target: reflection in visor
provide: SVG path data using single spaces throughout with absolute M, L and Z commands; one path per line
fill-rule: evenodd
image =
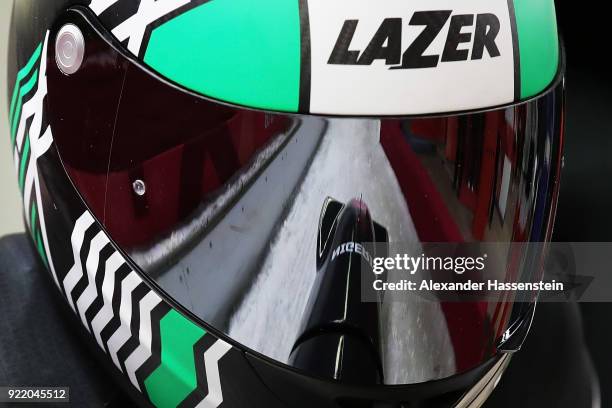
M 549 236 L 555 204 L 561 145 L 560 86 L 534 102 L 492 112 L 436 118 L 391 120 L 345 119 L 265 113 L 225 106 L 184 93 L 133 65 L 81 20 L 88 50 L 81 71 L 68 78 L 51 62 L 48 67 L 51 120 L 57 146 L 70 177 L 100 222 L 132 260 L 182 306 L 251 350 L 318 375 L 353 383 L 411 384 L 460 374 L 483 363 L 496 353 L 501 336 L 528 316 L 529 304 L 515 303 L 512 295 L 505 295 L 496 302 L 435 302 L 404 292 L 388 292 L 373 309 L 360 301 L 360 270 L 353 265 L 374 254 L 367 250 L 367 240 L 402 243 L 414 257 L 423 253 L 424 242 L 506 242 L 509 246 L 490 257 L 505 269 L 505 278 L 539 280 L 539 255 L 512 248 L 510 242 L 543 241 Z M 320 260 L 322 235 L 345 249 Z M 141 186 L 140 194 L 134 191 L 134 182 Z

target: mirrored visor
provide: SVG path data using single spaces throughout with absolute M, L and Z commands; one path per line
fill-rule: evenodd
M 60 72 L 51 53 L 48 62 L 48 99 L 51 125 L 62 161 L 73 183 L 106 231 L 136 266 L 187 311 L 247 349 L 315 376 L 355 384 L 411 384 L 449 377 L 477 367 L 499 352 L 513 335 L 522 336 L 531 318 L 536 293 L 519 300 L 509 292 L 477 299 L 451 299 L 400 291 L 364 298 L 364 265 L 374 268 L 374 258 L 427 257 L 433 245 L 489 243 L 487 257 L 499 280 L 540 281 L 540 251 L 521 244 L 548 241 L 554 215 L 562 147 L 563 91 L 561 81 L 537 99 L 518 105 L 482 112 L 418 118 L 339 118 L 271 113 L 221 104 L 181 90 L 131 61 L 79 12 L 71 11 L 62 22 L 75 23 L 85 35 L 86 51 L 81 69 L 70 77 Z M 393 272 L 383 264 L 385 283 L 393 279 Z

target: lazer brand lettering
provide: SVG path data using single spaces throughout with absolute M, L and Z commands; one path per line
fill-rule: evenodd
M 410 26 L 424 26 L 423 30 L 406 48 L 402 48 L 402 33 L 404 24 L 402 18 L 385 18 L 364 51 L 351 49 L 351 44 L 359 26 L 359 20 L 346 20 L 342 27 L 334 48 L 327 62 L 331 65 L 370 65 L 377 60 L 382 60 L 392 69 L 435 68 L 441 63 L 482 59 L 486 51 L 491 59 L 501 56 L 496 40 L 500 30 L 500 19 L 493 13 L 452 15 L 452 10 L 414 12 L 408 24 Z M 446 26 L 448 26 L 445 44 L 440 54 L 425 54 L 435 39 L 439 37 Z M 471 50 L 466 47 L 467 43 L 471 45 Z

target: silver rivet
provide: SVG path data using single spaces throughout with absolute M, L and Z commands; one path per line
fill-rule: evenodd
M 65 24 L 60 30 L 56 38 L 55 49 L 55 57 L 57 65 L 62 72 L 68 75 L 74 74 L 78 71 L 82 64 L 85 52 L 85 41 L 82 33 L 76 25 L 72 24 Z
M 135 193 L 139 196 L 144 196 L 144 195 L 146 192 L 146 186 L 143 180 L 135 180 L 133 184 L 133 189 Z

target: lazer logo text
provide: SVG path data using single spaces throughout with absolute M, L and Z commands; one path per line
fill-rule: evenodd
M 420 26 L 424 27 L 418 36 L 406 47 L 402 45 L 402 34 L 404 23 L 402 18 L 385 18 L 365 49 L 361 50 L 353 49 L 351 44 L 359 27 L 360 20 L 346 20 L 342 27 L 334 48 L 327 62 L 331 65 L 370 65 L 377 60 L 382 60 L 392 69 L 435 68 L 441 63 L 484 59 L 485 51 L 491 59 L 501 56 L 496 40 L 500 30 L 500 19 L 492 13 L 478 14 L 465 14 L 453 15 L 451 10 L 414 12 L 407 26 Z M 428 51 L 430 47 L 448 25 L 443 49 L 437 52 Z

